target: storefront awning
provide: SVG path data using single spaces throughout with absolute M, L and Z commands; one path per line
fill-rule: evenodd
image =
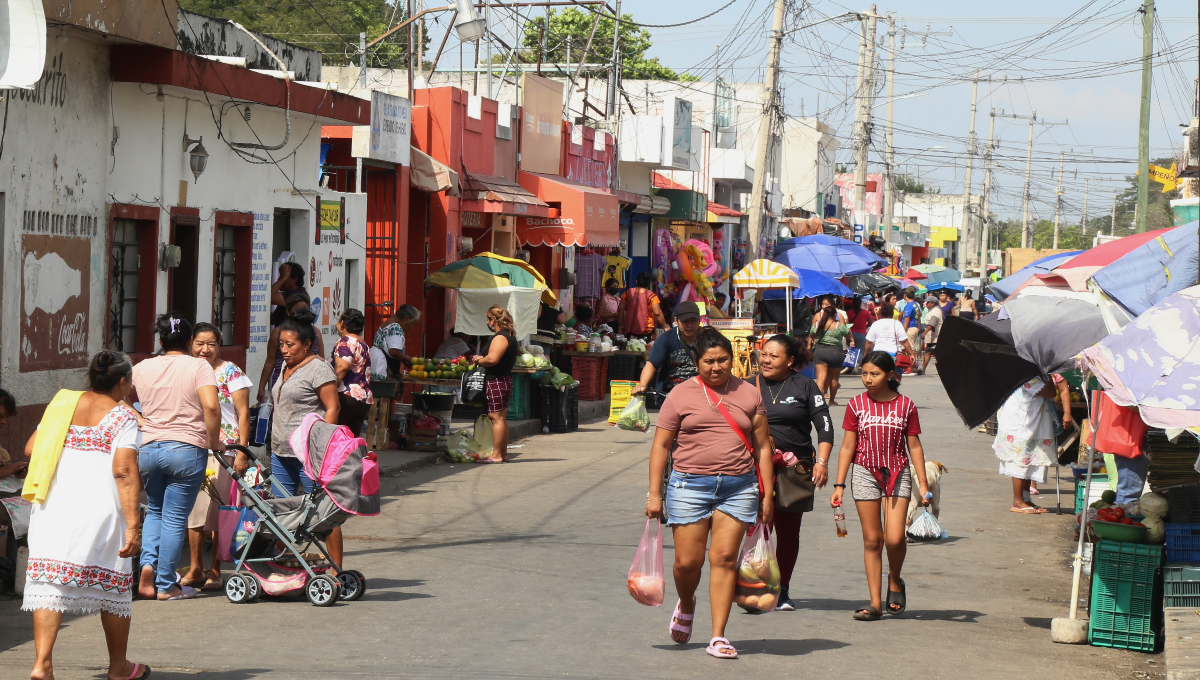
M 519 171 L 518 178 L 522 186 L 535 194 L 540 199 L 559 208 L 559 215 L 553 218 L 519 217 L 516 226 L 518 240 L 524 245 L 619 246 L 619 219 L 620 205 L 617 197 L 605 191 L 573 182 L 557 176 Z
M 729 224 L 739 224 L 744 213 L 712 201 L 708 201 L 706 222 L 710 223 Z
M 462 180 L 461 210 L 465 212 L 496 213 L 544 218 L 551 216 L 551 206 L 519 184 L 502 176 L 468 175 Z
M 414 147 L 411 151 L 410 183 L 412 187 L 428 193 L 435 193 L 446 191 L 449 196 L 460 196 L 459 175 L 450 168 Z
M 641 195 L 642 202 L 634 207 L 632 212 L 640 214 L 663 215 L 670 211 L 671 205 L 670 200 L 665 197 L 654 195 Z

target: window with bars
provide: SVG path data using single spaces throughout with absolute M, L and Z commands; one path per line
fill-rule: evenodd
M 236 260 L 236 227 L 217 225 L 215 236 L 213 318 L 213 324 L 220 329 L 223 345 L 234 345 L 235 300 L 236 280 L 235 272 Z
M 110 263 L 110 348 L 126 352 L 136 352 L 136 343 L 140 257 L 138 223 L 129 219 L 116 219 L 113 223 L 113 234 Z

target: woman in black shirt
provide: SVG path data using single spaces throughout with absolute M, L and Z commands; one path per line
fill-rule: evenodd
M 486 463 L 507 463 L 507 449 L 509 438 L 506 417 L 513 386 L 511 374 L 517 357 L 514 320 L 508 310 L 498 305 L 492 305 L 486 313 L 488 328 L 495 333 L 488 341 L 484 355 L 473 356 L 473 361 L 486 370 L 485 390 L 487 414 L 492 423 L 494 444 L 492 456 L 481 460 Z
M 772 441 L 777 478 L 788 468 L 795 467 L 801 474 L 801 486 L 814 490 L 824 486 L 828 479 L 827 465 L 833 446 L 834 432 L 828 406 L 815 382 L 798 371 L 811 360 L 811 356 L 792 336 L 775 335 L 764 344 L 759 360 L 760 376 L 756 378 L 766 408 Z M 807 499 L 787 509 L 778 506 L 774 521 L 778 546 L 777 554 L 781 572 L 781 590 L 778 609 L 784 611 L 795 610 L 789 596 L 790 578 L 798 557 L 800 525 L 804 512 L 813 510 L 813 498 L 811 494 Z M 815 425 L 817 432 L 817 446 L 815 452 L 810 432 Z

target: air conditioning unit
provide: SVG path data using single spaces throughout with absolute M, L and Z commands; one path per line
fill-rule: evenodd
M 1191 125 L 1184 133 L 1186 141 L 1185 146 L 1185 155 L 1183 160 L 1182 167 L 1177 168 L 1177 176 L 1182 177 L 1200 177 L 1200 119 L 1193 118 Z

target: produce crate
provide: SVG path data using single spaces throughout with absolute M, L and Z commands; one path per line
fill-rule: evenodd
M 542 418 L 543 426 L 553 432 L 560 433 L 578 430 L 579 422 L 579 394 L 577 385 L 564 389 L 542 388 Z
M 612 380 L 610 383 L 610 411 L 608 422 L 613 423 L 617 422 L 620 414 L 632 397 L 631 391 L 639 382 L 631 380 Z
M 419 429 L 413 428 L 409 430 L 407 437 L 407 446 L 409 451 L 438 451 L 439 430 Z
M 1166 545 L 1166 558 L 1168 562 L 1200 563 L 1200 524 L 1165 523 Z
M 572 377 L 579 382 L 579 399 L 587 401 L 601 400 L 606 392 L 607 384 L 607 377 L 608 357 L 594 357 L 572 356 Z
M 511 375 L 513 382 L 513 389 L 510 399 L 506 419 L 511 420 L 530 419 L 532 410 L 531 399 L 531 383 L 530 374 L 515 373 Z
M 1155 650 L 1158 639 L 1157 630 L 1160 623 L 1162 608 L 1157 601 L 1156 591 L 1162 558 L 1162 546 L 1125 543 L 1102 540 L 1095 544 L 1090 609 L 1089 642 L 1094 645 L 1150 652 Z
M 638 381 L 645 361 L 641 356 L 617 354 L 609 358 L 608 377 L 610 381 L 622 380 L 623 381 Z
M 1171 489 L 1167 492 L 1169 501 L 1169 518 L 1171 523 L 1200 523 L 1200 487 L 1180 487 Z
M 1092 473 L 1092 486 L 1091 493 L 1088 493 L 1086 503 L 1085 501 L 1086 477 L 1076 480 L 1075 513 L 1078 514 L 1084 506 L 1089 505 L 1094 501 L 1099 500 L 1104 491 L 1109 490 L 1107 474 Z
M 1168 563 L 1163 569 L 1164 607 L 1175 607 L 1200 608 L 1200 566 L 1191 564 L 1176 564 Z

